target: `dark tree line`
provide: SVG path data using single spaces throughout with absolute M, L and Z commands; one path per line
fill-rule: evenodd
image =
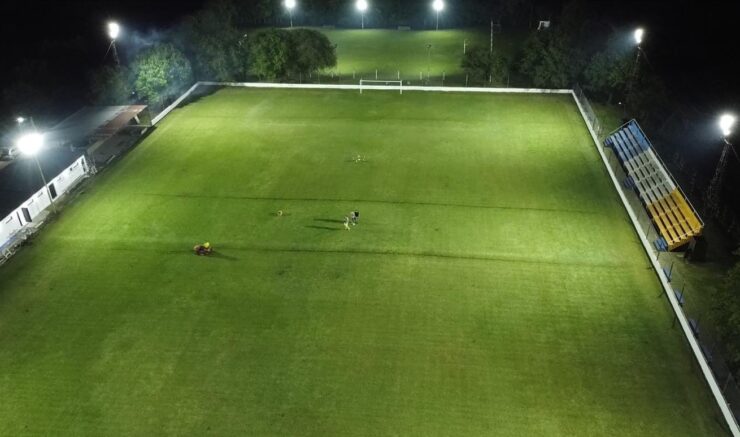
M 230 0 L 214 0 L 198 13 L 187 17 L 161 41 L 145 48 L 136 54 L 128 65 L 123 66 L 105 65 L 90 74 L 90 97 L 93 102 L 99 104 L 120 104 L 132 101 L 142 101 L 152 105 L 155 109 L 160 108 L 180 94 L 196 80 L 223 81 L 244 81 L 251 77 L 273 80 L 279 80 L 302 75 L 306 76 L 322 69 L 336 65 L 335 48 L 321 32 L 308 29 L 267 29 L 245 32 L 237 25 L 241 21 L 238 4 Z

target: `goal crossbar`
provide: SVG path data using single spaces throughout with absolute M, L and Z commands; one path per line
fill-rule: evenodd
M 403 80 L 374 80 L 360 79 L 359 85 L 360 93 L 361 95 L 363 92 L 363 86 L 370 84 L 372 89 L 385 90 L 394 90 L 398 87 L 400 94 L 403 94 Z M 394 86 L 388 85 L 393 84 Z

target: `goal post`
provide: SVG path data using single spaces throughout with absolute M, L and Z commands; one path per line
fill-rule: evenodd
M 367 85 L 373 86 L 371 89 L 388 90 L 393 90 L 398 89 L 400 94 L 403 94 L 403 80 L 372 80 L 360 79 L 359 85 L 360 93 L 361 95 L 363 92 L 363 87 Z

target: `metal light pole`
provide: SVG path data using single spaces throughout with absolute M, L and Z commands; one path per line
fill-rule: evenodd
M 726 167 L 730 152 L 731 151 L 735 154 L 736 158 L 740 159 L 728 139 L 732 132 L 732 128 L 735 124 L 736 118 L 728 113 L 720 117 L 719 125 L 723 135 L 724 146 L 713 177 L 707 191 L 706 209 L 715 216 L 719 213 L 721 200 L 721 191 Z
M 50 201 L 50 204 L 54 213 L 56 213 L 57 209 L 49 187 L 38 158 L 38 153 L 43 145 L 43 135 L 37 132 L 33 132 L 23 136 L 19 139 L 17 145 L 23 154 L 33 157 Z
M 493 21 L 491 18 L 490 25 L 490 53 L 494 52 L 493 51 Z
M 430 76 L 431 64 L 431 56 L 432 44 L 427 44 L 428 60 L 427 67 L 428 72 L 427 73 L 427 80 L 428 80 Z
M 636 45 L 637 49 L 637 53 L 635 62 L 628 86 L 627 95 L 625 99 L 625 105 L 623 105 L 623 116 L 626 117 L 626 108 L 627 104 L 631 99 L 635 80 L 636 80 L 638 74 L 640 55 L 641 57 L 641 44 L 643 40 L 644 34 L 644 29 L 639 28 L 634 31 L 633 35 Z
M 439 17 L 440 13 L 444 8 L 444 4 L 443 0 L 434 0 L 433 5 L 432 3 L 433 8 L 436 12 L 436 31 L 440 30 L 439 29 Z
M 113 56 L 117 66 L 120 67 L 120 60 L 117 51 L 116 43 L 116 39 L 120 33 L 120 26 L 115 22 L 109 22 L 107 26 L 108 28 L 108 34 L 111 39 L 111 43 L 109 49 L 111 49 L 113 53 Z
M 284 5 L 287 10 L 288 10 L 290 19 L 290 28 L 293 28 L 292 12 L 296 5 L 296 0 L 285 0 Z
M 368 8 L 368 4 L 366 0 L 357 0 L 356 4 L 356 8 L 361 12 L 361 28 L 364 29 L 364 18 L 365 12 Z

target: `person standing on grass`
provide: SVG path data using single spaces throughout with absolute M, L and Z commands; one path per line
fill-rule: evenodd
M 345 230 L 350 230 L 350 229 L 349 225 L 350 221 L 349 217 L 345 216 L 345 219 L 343 223 L 344 225 Z
M 356 210 L 351 213 L 352 221 L 353 225 L 355 225 L 358 223 L 360 214 L 359 210 Z

